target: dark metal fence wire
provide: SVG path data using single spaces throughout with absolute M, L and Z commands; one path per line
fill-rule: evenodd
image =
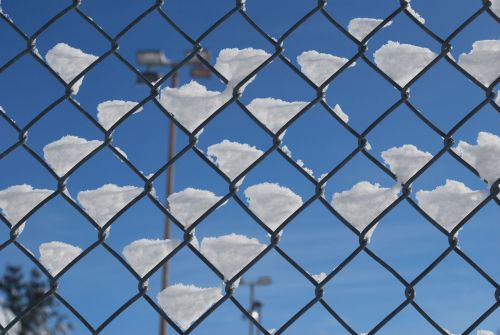
M 10 228 L 10 238 L 0 245 L 0 251 L 12 244 L 27 256 L 50 280 L 50 288 L 41 299 L 17 316 L 5 327 L 0 326 L 0 333 L 5 334 L 22 318 L 45 299 L 52 296 L 70 310 L 92 334 L 99 334 L 118 316 L 142 297 L 178 334 L 189 334 L 206 318 L 223 303 L 229 300 L 264 334 L 270 334 L 246 309 L 233 295 L 233 283 L 269 252 L 273 249 L 315 286 L 313 298 L 278 329 L 274 334 L 281 334 L 313 306 L 319 304 L 352 335 L 358 334 L 323 298 L 324 286 L 363 252 L 383 267 L 401 283 L 405 299 L 367 334 L 375 334 L 400 312 L 411 306 L 433 327 L 443 335 L 449 334 L 415 301 L 415 286 L 440 264 L 450 253 L 454 253 L 464 260 L 495 289 L 494 303 L 464 331 L 463 335 L 469 334 L 500 306 L 500 285 L 458 247 L 457 233 L 482 207 L 493 201 L 500 205 L 498 197 L 500 179 L 493 183 L 489 195 L 449 233 L 421 209 L 411 198 L 411 183 L 445 154 L 449 154 L 478 177 L 478 172 L 451 149 L 454 143 L 453 135 L 487 104 L 491 104 L 496 111 L 500 113 L 500 108 L 494 101 L 494 88 L 500 81 L 498 77 L 488 88 L 462 68 L 448 55 L 454 39 L 480 15 L 486 12 L 499 24 L 500 20 L 490 9 L 491 3 L 487 0 L 479 1 L 480 8 L 456 28 L 447 38 L 443 39 L 417 20 L 408 10 L 408 2 L 401 0 L 400 6 L 360 42 L 355 38 L 328 13 L 326 0 L 319 0 L 314 8 L 293 25 L 278 39 L 271 38 L 246 12 L 244 0 L 237 0 L 235 6 L 198 37 L 194 39 L 182 30 L 162 8 L 164 1 L 159 0 L 131 22 L 115 36 L 111 36 L 87 15 L 80 7 L 80 0 L 74 0 L 72 4 L 50 19 L 31 36 L 22 31 L 6 14 L 0 13 L 0 18 L 10 26 L 26 43 L 26 48 L 0 67 L 0 75 L 24 56 L 31 56 L 50 72 L 65 88 L 65 94 L 49 105 L 24 127 L 20 128 L 5 112 L 0 115 L 19 135 L 18 141 L 0 154 L 0 161 L 20 146 L 39 162 L 58 182 L 57 190 L 28 213 L 19 222 L 11 224 L 3 215 L 0 219 Z M 260 226 L 270 234 L 270 243 L 262 252 L 230 280 L 225 282 L 225 295 L 186 330 L 182 330 L 169 318 L 148 293 L 147 280 L 182 248 L 188 248 L 223 281 L 224 277 L 191 243 L 194 229 L 214 210 L 230 198 L 234 199 Z M 444 139 L 443 148 L 403 186 L 401 195 L 360 233 L 334 209 L 322 195 L 325 183 L 358 154 L 362 154 L 388 175 L 396 181 L 396 176 L 365 149 L 367 135 L 383 120 L 401 105 L 406 105 L 423 123 Z M 205 39 L 225 21 L 234 15 L 241 15 L 275 50 L 271 56 L 234 88 L 232 98 L 200 125 L 191 133 L 178 122 L 157 100 L 160 87 L 183 66 L 196 57 L 224 82 L 228 81 L 214 67 L 198 54 Z M 92 325 L 66 300 L 58 292 L 58 279 L 75 264 L 98 246 L 102 246 L 138 280 L 138 292 L 97 327 Z M 438 257 L 410 282 L 405 279 L 393 268 L 368 247 L 366 235 L 375 224 L 402 201 L 406 201 L 413 207 L 429 222 L 448 237 L 449 245 Z M 16 239 L 17 232 L 23 222 L 56 196 L 61 196 L 98 230 L 98 239 L 56 276 L 51 276 L 27 248 Z M 359 246 L 319 283 L 278 245 L 280 233 L 290 221 L 315 201 L 319 201 L 337 218 L 353 232 L 359 236 Z M 105 232 L 115 220 L 138 201 L 146 196 L 184 232 L 184 241 L 141 279 L 120 255 L 107 244 Z M 144 191 L 101 227 L 65 193 L 66 181 L 75 170 L 105 147 L 110 148 L 144 183 Z M 258 217 L 251 212 L 237 194 L 237 183 L 273 151 L 277 152 L 315 186 L 315 193 L 275 231 L 270 230 Z M 151 193 L 153 182 L 189 150 L 193 151 L 228 182 L 229 192 L 186 230 Z M 358 146 L 339 164 L 318 182 L 285 153 L 281 147 L 280 135 L 305 112 L 314 105 L 320 105 L 358 140 Z M 197 141 L 195 134 L 210 122 L 230 104 L 238 104 L 273 140 L 273 145 L 256 161 L 232 181 L 196 147 Z M 27 143 L 27 131 L 58 105 L 67 100 L 103 133 L 105 141 L 63 176 L 59 177 Z M 148 179 L 113 145 L 112 132 L 129 116 L 150 100 L 189 137 L 189 143 Z M 73 98 L 71 86 L 98 64 L 108 57 L 115 57 L 129 68 L 133 74 L 143 79 L 150 89 L 151 93 L 107 131 Z M 258 121 L 240 100 L 239 88 L 273 60 L 280 60 L 318 92 L 316 98 L 274 134 Z M 398 90 L 402 96 L 360 134 L 340 119 L 324 99 L 324 88 L 353 63 L 362 60 Z M 441 51 L 435 59 L 403 87 L 399 85 L 378 68 L 365 54 L 368 40 L 397 15 L 406 15 L 424 32 L 441 45 Z M 425 73 L 440 61 L 446 61 L 485 92 L 485 98 L 447 132 L 440 129 L 417 110 L 409 99 L 409 88 Z M 322 15 L 337 29 L 358 46 L 358 50 L 343 67 L 320 86 L 316 85 L 282 54 L 286 38 L 313 15 Z M 68 84 L 46 64 L 36 50 L 36 39 L 58 20 L 70 12 L 76 13 L 105 38 L 110 42 L 110 48 Z M 119 52 L 119 40 L 132 28 L 153 12 L 159 13 L 164 20 L 192 45 L 190 53 L 155 84 L 151 83 L 128 61 Z

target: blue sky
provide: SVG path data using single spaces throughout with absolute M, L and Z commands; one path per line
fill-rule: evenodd
M 494 289 L 456 254 L 449 255 L 440 266 L 416 286 L 416 301 L 444 328 L 460 333 L 494 303 Z M 404 287 L 388 272 L 363 253 L 325 287 L 325 300 L 358 332 L 367 332 L 404 300 Z M 96 327 L 137 291 L 137 281 L 102 248 L 95 249 L 60 280 L 60 292 Z M 448 247 L 447 238 L 423 218 L 404 201 L 380 221 L 369 247 L 410 281 Z M 358 246 L 357 238 L 318 202 L 314 203 L 289 224 L 279 245 L 310 273 L 329 272 Z M 411 102 L 445 133 L 484 99 L 485 93 L 443 60 L 411 86 Z M 334 167 L 357 146 L 356 139 L 318 105 L 299 118 L 287 131 L 284 143 L 318 176 Z M 331 107 L 338 103 L 350 118 L 349 124 L 360 133 L 400 97 L 399 93 L 361 60 L 331 83 L 326 98 Z M 65 92 L 63 87 L 30 56 L 25 56 L 0 75 L 0 106 L 22 127 Z M 279 327 L 314 296 L 314 287 L 274 251 L 246 273 L 249 279 L 269 274 L 273 280 L 273 286 L 258 288 L 257 296 L 264 304 L 263 324 L 267 329 Z M 150 102 L 142 112 L 125 120 L 114 133 L 113 143 L 125 151 L 132 162 L 147 175 L 166 162 L 168 119 Z M 98 236 L 90 224 L 59 196 L 32 216 L 19 240 L 36 254 L 39 243 L 58 240 L 86 248 Z M 87 74 L 76 98 L 84 109 L 95 116 L 98 102 L 115 99 L 139 101 L 150 94 L 147 88 L 135 84 L 135 75 L 112 55 Z M 367 136 L 375 157 L 390 147 L 409 143 L 434 154 L 443 147 L 442 139 L 413 115 L 407 107 L 398 108 Z M 498 282 L 500 275 L 497 257 L 500 251 L 499 206 L 490 202 L 460 231 L 460 247 Z M 315 50 L 348 58 L 357 53 L 357 47 L 318 12 L 284 41 L 284 55 L 297 65 L 296 58 L 302 51 Z M 119 40 L 119 53 L 135 65 L 135 52 L 140 49 L 162 49 L 171 59 L 180 59 L 191 46 L 154 11 Z M 28 145 L 41 156 L 43 146 L 69 133 L 89 139 L 103 139 L 103 134 L 67 102 L 62 102 L 29 130 Z M 311 101 L 316 92 L 278 59 L 266 67 L 247 88 L 240 100 L 246 104 L 257 97 L 272 97 L 290 101 Z M 225 139 L 254 145 L 265 151 L 273 142 L 237 105 L 231 105 L 206 126 L 198 144 L 202 150 Z M 57 43 L 62 42 L 99 56 L 111 48 L 108 42 L 72 10 L 37 37 L 37 47 L 42 56 Z M 67 182 L 71 195 L 109 183 L 142 186 L 141 181 L 106 148 L 76 171 Z M 162 213 L 145 198 L 113 223 L 108 243 L 117 251 L 136 239 L 162 237 Z M 247 13 L 270 35 L 277 38 L 316 5 L 316 1 L 247 0 Z M 232 1 L 168 1 L 162 8 L 193 39 L 234 6 Z M 426 20 L 426 25 L 443 39 L 481 6 L 482 1 L 463 0 L 415 1 L 411 4 Z M 0 161 L 0 189 L 25 182 L 37 188 L 56 189 L 57 181 L 21 147 Z M 258 238 L 262 242 L 269 242 L 266 234 L 233 200 L 213 213 L 195 230 L 199 239 L 234 232 Z M 242 199 L 245 187 L 265 181 L 277 182 L 307 199 L 314 194 L 314 186 L 275 152 L 248 174 L 239 192 Z M 80 8 L 113 36 L 154 2 L 153 1 L 83 0 Z M 272 53 L 275 49 L 236 13 L 201 43 L 216 56 L 222 48 L 260 48 Z M 70 1 L 4 0 L 1 7 L 25 33 L 32 34 L 48 19 L 68 5 Z M 223 196 L 229 185 L 191 151 L 176 164 L 175 191 L 190 187 L 206 189 Z M 369 41 L 367 57 L 389 40 L 418 45 L 439 52 L 441 47 L 403 13 Z M 358 155 L 326 185 L 326 197 L 329 202 L 333 193 L 348 189 L 361 179 L 391 187 L 394 182 L 363 155 Z M 415 181 L 413 190 L 432 189 L 454 178 L 474 189 L 484 189 L 487 185 L 447 154 Z M 328 3 L 327 10 L 344 27 L 355 17 L 385 18 L 399 6 L 399 1 L 333 0 Z M 157 332 L 158 315 L 141 299 L 108 326 L 102 334 L 149 334 Z M 187 249 L 173 257 L 171 281 L 208 287 L 220 285 L 220 280 Z M 232 334 L 245 332 L 248 326 L 238 310 L 228 301 L 196 329 L 193 334 Z M 470 50 L 474 40 L 499 39 L 498 23 L 485 12 L 452 41 L 454 58 Z M 343 334 L 347 332 L 318 304 L 290 327 L 286 334 Z M 439 334 L 410 306 L 378 332 L 382 334 Z M 499 134 L 500 119 L 494 107 L 487 105 L 453 136 L 473 144 L 479 130 Z M 23 40 L 3 20 L 0 24 L 0 66 L 25 47 Z M 29 266 L 29 260 L 11 245 L 0 253 L 0 264 L 17 263 Z M 16 142 L 19 135 L 0 119 L 0 152 Z M 478 328 L 495 330 L 500 327 L 499 309 Z M 199 81 L 212 90 L 222 90 L 224 85 L 215 78 Z M 234 294 L 245 306 L 249 297 L 245 287 L 240 287 Z M 165 175 L 154 181 L 159 196 L 164 199 Z M 153 298 L 159 290 L 159 274 L 151 279 L 150 294 Z M 189 143 L 187 137 L 178 131 L 177 150 Z M 180 70 L 180 84 L 190 82 L 188 69 Z M 88 334 L 75 318 L 76 334 Z M 8 231 L 2 224 L 0 236 L 8 237 Z M 183 232 L 174 227 L 174 236 L 181 237 Z

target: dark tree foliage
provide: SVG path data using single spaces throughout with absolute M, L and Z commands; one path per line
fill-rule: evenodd
M 20 335 L 62 335 L 69 334 L 72 328 L 71 324 L 66 320 L 66 316 L 60 313 L 57 308 L 57 301 L 51 296 L 43 299 L 45 294 L 49 289 L 49 283 L 44 278 L 39 271 L 33 269 L 27 277 L 23 274 L 21 267 L 17 266 L 8 265 L 3 275 L 0 279 L 0 291 L 3 297 L 2 302 L 2 307 L 9 309 L 15 315 L 19 315 L 25 312 L 27 309 L 36 304 L 21 320 Z

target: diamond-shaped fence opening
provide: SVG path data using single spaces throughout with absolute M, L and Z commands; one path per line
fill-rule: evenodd
M 152 333 L 159 327 L 150 320 L 159 318 L 160 333 L 238 333 L 248 326 L 249 335 L 336 332 L 350 334 L 426 333 L 491 335 L 500 327 L 498 271 L 492 270 L 500 248 L 483 248 L 481 240 L 497 243 L 499 210 L 500 156 L 498 85 L 500 81 L 500 1 L 496 0 L 441 4 L 402 0 L 380 5 L 361 1 L 311 1 L 308 5 L 284 2 L 242 1 L 210 5 L 155 1 L 149 3 L 74 1 L 40 8 L 35 2 L 5 0 L 0 6 L 0 125 L 0 221 L 0 265 L 17 264 L 38 269 L 29 286 L 14 286 L 24 279 L 19 269 L 11 266 L 0 281 L 0 334 L 65 334 Z M 47 309 L 69 314 L 71 325 Z M 464 249 L 460 248 L 461 234 L 471 234 Z M 493 222 L 474 229 L 464 229 L 479 222 Z

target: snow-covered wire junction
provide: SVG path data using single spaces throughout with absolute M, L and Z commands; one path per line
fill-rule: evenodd
M 0 162 L 22 149 L 53 177 L 53 188 L 44 188 L 27 182 L 5 185 L 0 191 L 1 219 L 9 234 L 0 236 L 0 258 L 3 249 L 15 247 L 49 278 L 52 287 L 45 296 L 55 296 L 91 334 L 107 333 L 107 326 L 139 300 L 143 300 L 164 319 L 176 333 L 185 334 L 193 332 L 223 304 L 232 304 L 264 334 L 283 334 L 314 306 L 320 306 L 349 334 L 376 334 L 406 309 L 413 309 L 439 334 L 453 334 L 418 303 L 416 286 L 435 270 L 451 253 L 460 258 L 491 287 L 491 303 L 460 334 L 494 335 L 493 330 L 478 329 L 487 318 L 500 316 L 500 288 L 498 278 L 489 274 L 459 247 L 460 231 L 486 205 L 500 206 L 500 128 L 496 133 L 485 130 L 477 132 L 473 142 L 456 138 L 455 134 L 487 106 L 500 113 L 500 39 L 476 40 L 466 53 L 453 54 L 453 41 L 481 15 L 487 15 L 500 27 L 500 1 L 478 1 L 477 10 L 443 38 L 434 33 L 423 16 L 403 0 L 388 17 L 352 18 L 346 27 L 340 24 L 322 0 L 278 38 L 270 36 L 246 11 L 252 2 L 240 1 L 197 38 L 193 38 L 174 22 L 160 0 L 112 36 L 87 14 L 78 0 L 54 16 L 33 34 L 27 34 L 5 10 L 0 10 L 0 18 L 28 46 L 0 65 L 0 76 L 9 76 L 8 70 L 24 57 L 31 57 L 64 87 L 64 93 L 24 126 L 19 125 L 6 107 L 0 107 L 0 119 L 16 132 L 18 141 L 0 149 Z M 356 329 L 324 299 L 326 287 L 362 253 L 381 266 L 401 284 L 401 302 L 370 329 Z M 97 248 L 103 248 L 138 281 L 138 291 L 98 325 L 92 324 L 59 291 L 59 281 Z M 275 252 L 311 284 L 312 299 L 293 312 L 287 321 L 270 329 L 252 317 L 244 302 L 235 297 L 242 277 L 270 252 Z M 448 239 L 445 248 L 410 281 L 370 246 L 385 216 L 404 203 L 414 208 L 413 214 Z M 279 245 L 287 238 L 287 227 L 313 204 L 322 206 L 332 218 L 346 227 L 357 240 L 357 247 L 339 264 L 327 272 L 312 274 Z M 154 11 L 192 46 L 184 59 L 155 83 L 148 82 L 141 72 L 119 52 L 121 38 Z M 188 143 L 179 149 L 173 158 L 154 171 L 142 171 L 124 149 L 114 145 L 113 136 L 127 119 L 140 115 L 147 104 L 154 104 L 188 139 Z M 448 130 L 443 130 L 412 103 L 411 89 L 431 68 L 445 62 L 485 94 L 481 100 Z M 287 145 L 287 130 L 314 108 L 321 108 L 358 143 L 340 162 L 326 171 L 316 172 Z M 339 77 L 363 64 L 398 92 L 399 98 L 360 131 L 351 126 L 351 112 L 326 98 Z M 89 245 L 77 245 L 60 240 L 48 240 L 33 250 L 22 244 L 21 237 L 30 226 L 30 218 L 56 199 L 61 199 L 77 211 L 95 230 L 97 238 Z M 132 75 L 144 78 L 151 93 L 141 101 L 133 101 L 127 96 L 100 102 L 91 112 L 78 101 L 80 91 L 85 87 L 87 75 L 110 57 L 122 63 Z M 118 251 L 106 242 L 114 233 L 113 223 L 145 199 L 171 220 L 182 233 L 181 238 L 165 240 L 139 237 Z M 368 139 L 381 123 L 403 105 L 416 116 L 415 122 L 441 138 L 441 149 L 431 153 L 411 143 L 381 148 L 377 154 Z M 322 16 L 357 47 L 355 55 L 336 55 L 306 49 L 293 60 L 285 56 L 284 49 L 290 36 L 313 16 Z M 70 133 L 44 144 L 41 151 L 31 147 L 28 132 L 62 102 L 72 105 L 101 133 L 100 137 L 86 138 Z M 37 50 L 37 38 L 69 13 L 73 13 L 109 42 L 110 49 L 99 56 L 63 42 L 57 42 L 43 55 Z M 167 169 L 192 153 L 227 184 L 226 193 L 218 193 L 192 186 L 177 190 L 165 200 L 158 195 L 163 184 L 157 182 Z M 263 147 L 226 138 L 203 148 L 197 144 L 203 140 L 205 129 L 231 106 L 238 106 L 271 140 L 271 146 Z M 258 83 L 259 74 L 274 63 L 280 63 L 316 93 L 311 101 L 286 101 L 274 96 L 262 96 L 243 103 L 245 92 Z M 200 287 L 190 282 L 174 282 L 156 295 L 148 291 L 150 279 L 178 254 L 188 251 L 220 279 L 220 285 Z M 219 50 L 214 64 L 199 56 L 206 39 L 233 16 L 239 16 L 271 46 L 272 52 L 256 48 L 226 48 Z M 68 185 L 73 175 L 87 164 L 100 158 L 99 153 L 108 150 L 140 181 L 133 185 L 108 182 L 75 192 Z M 211 215 L 231 203 L 238 205 L 264 234 L 255 236 L 233 233 L 197 238 L 197 228 Z M 248 182 L 248 176 L 274 154 L 300 174 L 314 192 L 307 198 L 283 184 L 270 180 L 257 183 Z M 401 16 L 409 18 L 415 26 L 441 46 L 441 50 L 389 40 L 375 50 L 368 50 L 369 42 Z M 446 179 L 434 188 L 414 188 L 415 181 L 446 157 L 461 165 L 482 182 L 482 187 L 472 187 L 462 180 Z M 367 158 L 371 167 L 381 171 L 392 182 L 360 179 L 327 195 L 325 189 L 354 158 L 361 156 Z M 168 79 L 196 56 L 221 81 L 223 89 L 214 90 L 194 80 L 179 87 L 168 87 Z M 17 322 L 28 313 L 15 315 L 0 308 L 0 334 L 19 334 Z M 500 233 L 500 219 L 497 215 L 495 235 Z M 0 165 L 0 175 L 8 182 L 9 176 L 3 173 Z M 321 148 L 308 148 L 321 156 Z

